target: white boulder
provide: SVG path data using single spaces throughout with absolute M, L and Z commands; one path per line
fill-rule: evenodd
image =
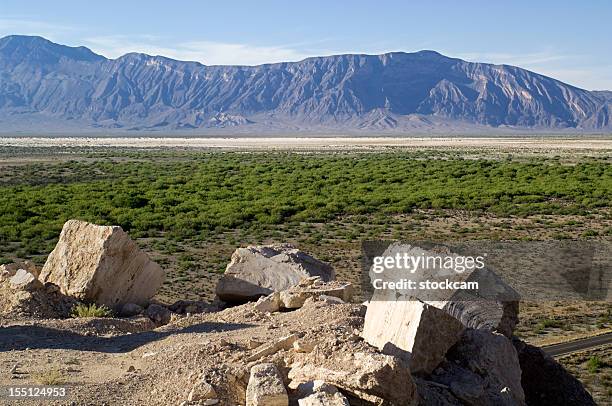
M 464 328 L 461 322 L 438 308 L 416 300 L 404 300 L 400 301 L 373 301 L 368 304 L 362 336 L 365 341 L 386 353 L 399 356 L 409 360 L 410 368 L 412 373 L 431 373 L 444 358 L 445 354 L 460 338 Z
M 77 220 L 71 220 L 65 223 L 56 247 L 49 256 L 40 276 L 41 282 L 51 282 L 59 286 L 63 294 L 116 309 L 127 303 L 133 303 L 144 307 L 163 283 L 165 275 L 163 270 L 142 251 L 119 226 L 100 226 Z
M 364 401 L 368 404 L 389 404 L 410 406 L 418 404 L 418 397 L 413 379 L 405 362 L 396 357 L 373 352 L 333 352 L 322 358 L 319 354 L 306 354 L 305 358 L 292 363 L 288 376 L 292 387 L 298 387 L 299 384 L 312 381 L 322 380 L 343 390 Z
M 216 294 L 221 300 L 229 302 L 247 302 L 269 294 L 276 291 L 280 292 L 298 284 L 302 279 L 318 275 L 324 281 L 332 281 L 335 277 L 335 273 L 330 265 L 318 260 L 289 244 L 278 244 L 280 245 L 254 246 L 237 249 L 232 256 L 231 262 L 227 266 L 224 276 L 220 279 L 216 289 Z

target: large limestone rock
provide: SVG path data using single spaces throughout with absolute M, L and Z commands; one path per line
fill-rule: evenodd
M 98 226 L 83 221 L 71 220 L 65 223 L 56 247 L 49 256 L 40 276 L 41 281 L 54 283 L 60 287 L 62 293 L 85 301 L 103 304 L 116 309 L 127 303 L 133 303 L 144 307 L 164 281 L 164 271 L 143 252 L 137 246 L 119 226 Z
M 259 297 L 268 295 L 273 292 L 286 290 L 298 284 L 302 279 L 318 275 L 322 281 L 330 281 L 335 278 L 335 274 L 331 266 L 310 256 L 289 244 L 279 244 L 281 245 L 257 246 L 237 249 L 232 256 L 231 262 L 227 267 L 224 275 L 218 283 L 216 291 L 217 295 L 221 300 L 229 302 L 245 302 L 258 299 Z
M 246 406 L 288 406 L 289 401 L 287 392 L 280 374 L 275 365 L 271 363 L 264 363 L 252 367 L 246 393 Z
M 288 376 L 293 387 L 301 383 L 320 380 L 324 381 L 369 404 L 383 404 L 407 406 L 416 405 L 418 401 L 418 395 L 409 369 L 405 362 L 396 357 L 373 352 L 352 352 L 338 351 L 322 357 L 318 354 L 313 353 L 304 355 L 302 359 L 296 360 L 291 366 Z
M 563 405 L 573 406 L 584 405 L 596 405 L 595 401 L 579 380 L 572 375 L 561 365 L 551 357 L 547 355 L 540 349 L 515 338 L 513 344 L 517 351 L 522 373 L 521 380 L 527 404 L 544 406 Z
M 385 353 L 405 357 L 409 362 L 412 373 L 419 373 L 430 374 L 443 359 L 446 353 L 460 338 L 464 328 L 461 322 L 438 308 L 416 300 L 404 300 L 402 301 L 373 301 L 368 304 L 362 336 L 368 343 L 377 347 Z
M 462 322 L 466 327 L 500 332 L 510 338 L 518 321 L 519 301 L 519 294 L 483 264 L 484 268 L 474 261 L 467 263 L 466 258 L 475 259 L 478 255 L 465 255 L 452 251 L 449 247 L 432 245 L 425 248 L 408 244 L 392 243 L 381 256 L 384 258 L 400 258 L 399 265 L 386 266 L 382 272 L 376 272 L 374 265 L 370 270 L 370 279 L 373 285 L 377 279 L 378 286 L 384 283 L 410 280 L 417 288 L 387 285 L 384 289 L 374 289 L 372 301 L 410 300 L 414 298 L 443 310 Z M 444 289 L 418 288 L 421 283 L 443 283 L 447 281 L 454 283 L 478 283 L 478 290 L 448 288 Z M 421 260 L 417 265 L 405 262 L 404 258 Z M 446 267 L 447 263 L 456 264 L 452 267 Z M 405 268 L 407 263 L 412 269 Z
M 521 369 L 517 353 L 510 340 L 503 335 L 482 330 L 467 329 L 461 339 L 447 354 L 449 362 L 439 367 L 431 377 L 435 381 L 448 386 L 453 395 L 468 405 L 486 405 L 491 404 L 511 406 L 525 405 L 525 396 L 521 383 Z

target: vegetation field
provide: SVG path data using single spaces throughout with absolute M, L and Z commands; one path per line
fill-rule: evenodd
M 134 155 L 132 159 L 106 158 L 87 162 L 71 161 L 55 164 L 34 164 L 11 168 L 4 167 L 0 176 L 0 236 L 1 254 L 28 257 L 48 253 L 66 219 L 77 218 L 101 224 L 119 224 L 135 237 L 156 237 L 163 235 L 172 242 L 188 239 L 203 240 L 224 231 L 240 229 L 254 233 L 266 226 L 326 222 L 345 216 L 387 216 L 412 213 L 416 210 L 449 209 L 493 214 L 501 217 L 537 215 L 586 215 L 608 207 L 612 198 L 612 165 L 595 160 L 569 165 L 547 160 L 527 162 L 453 159 L 427 159 L 407 153 L 339 154 L 239 153 L 201 153 L 186 157 Z

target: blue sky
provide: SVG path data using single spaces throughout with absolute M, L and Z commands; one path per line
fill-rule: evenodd
M 428 49 L 472 61 L 512 64 L 549 75 L 574 85 L 589 89 L 612 89 L 612 2 L 600 0 L 578 1 L 519 0 L 513 1 L 455 1 L 413 2 L 404 0 L 350 1 L 317 0 L 301 1 L 197 1 L 193 0 L 157 1 L 107 0 L 103 2 L 71 1 L 2 0 L 0 7 L 0 36 L 11 34 L 36 34 L 67 45 L 84 45 L 108 57 L 116 57 L 131 51 L 159 54 L 179 59 L 196 60 L 206 64 L 246 64 L 298 60 L 308 56 L 344 53 L 381 53 L 391 51 L 413 51 Z

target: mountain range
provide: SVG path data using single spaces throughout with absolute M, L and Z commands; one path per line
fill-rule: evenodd
M 430 51 L 410 53 L 396 52 L 379 55 L 350 54 L 308 58 L 301 61 L 249 66 L 212 66 L 131 52 L 116 59 L 108 59 L 84 47 L 70 47 L 57 44 L 40 37 L 9 36 L 0 39 L 0 132 L 102 131 L 180 131 L 203 132 L 219 130 L 235 132 L 335 131 L 378 132 L 398 132 L 520 130 L 565 131 L 606 131 L 612 129 L 612 92 L 584 90 L 527 70 L 512 66 L 469 62 Z

